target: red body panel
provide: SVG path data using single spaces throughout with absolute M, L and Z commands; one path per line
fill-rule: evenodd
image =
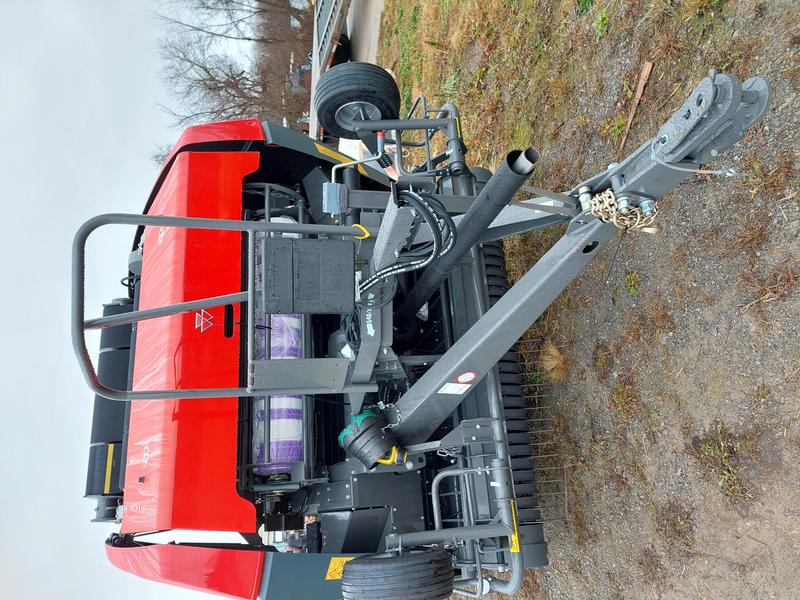
M 146 579 L 218 594 L 239 599 L 253 600 L 258 595 L 264 560 L 264 553 L 260 551 L 219 548 L 209 548 L 174 545 L 148 545 L 136 547 L 114 547 L 106 544 L 106 552 L 109 559 L 113 564 L 122 570 L 134 573 Z
M 140 401 L 131 404 L 121 533 L 179 529 L 255 532 L 255 507 L 236 493 L 238 399 L 234 398 Z M 223 307 L 140 322 L 136 335 L 133 381 L 133 390 L 239 386 L 239 336 L 223 337 Z M 145 229 L 140 309 L 241 291 L 241 235 L 237 232 L 156 228 Z M 148 214 L 241 219 L 242 178 L 258 168 L 259 153 L 235 152 L 182 152 L 176 157 Z M 234 317 L 238 321 L 238 305 Z
M 193 126 L 186 129 L 175 144 L 162 165 L 162 169 L 186 146 L 195 144 L 225 141 L 234 141 L 265 140 L 265 133 L 258 118 L 242 120 L 210 123 Z

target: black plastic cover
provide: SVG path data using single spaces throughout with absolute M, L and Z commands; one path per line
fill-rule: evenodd
M 100 351 L 97 367 L 98 378 L 104 385 L 118 389 L 126 389 L 128 385 L 128 375 L 130 359 L 131 325 L 123 325 L 103 329 L 100 338 Z M 112 400 L 96 395 L 95 398 L 90 443 L 122 442 L 125 414 L 125 403 Z M 107 316 L 131 312 L 133 304 L 125 298 L 103 306 L 103 316 Z
M 121 466 L 122 447 L 121 443 L 101 444 L 91 446 L 90 450 L 85 497 L 111 496 L 120 495 L 122 491 L 119 486 L 119 473 Z
M 262 302 L 265 312 L 273 314 L 346 314 L 354 311 L 355 301 L 354 276 L 355 270 L 355 247 L 353 242 L 348 240 L 278 238 L 266 237 L 263 242 L 264 278 L 262 294 Z

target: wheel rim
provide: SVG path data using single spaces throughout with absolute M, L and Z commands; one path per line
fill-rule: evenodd
M 349 102 L 339 107 L 335 114 L 335 120 L 338 125 L 344 129 L 350 131 L 355 131 L 357 121 L 370 120 L 379 120 L 381 117 L 380 109 L 372 103 L 364 101 Z

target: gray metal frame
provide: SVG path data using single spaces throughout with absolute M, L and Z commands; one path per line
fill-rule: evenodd
M 483 233 L 480 242 L 569 221 L 565 235 L 490 309 L 482 283 L 486 275 L 475 244 L 461 265 L 470 318 L 448 350 L 440 356 L 396 357 L 392 349 L 394 312 L 391 304 L 366 308 L 360 315 L 362 327 L 369 332 L 350 361 L 341 358 L 258 361 L 253 359 L 255 311 L 254 248 L 256 232 L 355 237 L 362 231 L 344 225 L 315 225 L 132 215 L 101 215 L 81 226 L 73 245 L 72 338 L 87 383 L 97 393 L 116 400 L 339 393 L 347 395 L 353 414 L 360 411 L 365 393 L 376 391 L 378 374 L 403 371 L 402 361 L 433 364 L 397 401 L 384 407 L 393 434 L 411 459 L 402 464 L 382 464 L 366 475 L 399 474 L 416 476 L 425 465 L 424 452 L 442 451 L 453 457 L 454 467 L 440 471 L 432 482 L 433 530 L 415 528 L 387 533 L 384 547 L 400 551 L 413 545 L 440 544 L 458 546 L 462 576 L 458 583 L 477 587 L 474 592 L 461 587 L 458 592 L 478 597 L 489 591 L 513 593 L 520 587 L 524 565 L 519 542 L 515 491 L 497 362 L 616 233 L 616 227 L 590 214 L 584 198 L 610 189 L 633 208 L 651 206 L 705 162 L 718 156 L 743 137 L 745 130 L 765 115 L 772 96 L 764 79 L 754 77 L 741 84 L 735 77 L 711 72 L 654 138 L 620 162 L 563 193 L 527 188 L 535 197 L 506 206 Z M 91 231 L 108 224 L 181 227 L 239 231 L 248 234 L 248 286 L 243 292 L 97 319 L 84 319 L 84 246 Z M 84 331 L 235 302 L 248 303 L 247 353 L 249 381 L 245 388 L 139 391 L 112 390 L 99 382 L 86 349 Z M 465 163 L 458 111 L 451 103 L 431 111 L 421 96 L 404 119 L 360 122 L 359 132 L 393 131 L 395 167 L 401 175 L 398 185 L 429 189 L 445 171 L 438 165 L 446 159 L 451 192 L 438 194 L 457 223 L 475 195 L 475 180 Z M 348 210 L 377 209 L 383 212 L 377 237 L 362 242 L 363 276 L 391 264 L 408 238 L 418 243 L 432 239 L 430 230 L 415 226 L 408 209 L 394 206 L 394 188 L 390 193 L 353 190 L 341 195 L 340 215 Z M 314 482 L 307 468 L 301 481 L 281 484 L 287 490 L 309 484 L 315 511 L 356 510 L 357 480 L 367 469 L 348 461 L 331 466 L 324 482 Z M 487 415 L 460 420 L 441 441 L 429 438 L 480 386 L 484 389 Z M 457 527 L 445 527 L 439 508 L 440 488 L 445 480 L 457 481 L 465 515 Z M 407 171 L 402 159 L 403 146 L 425 147 L 425 162 L 420 170 Z M 455 454 L 452 449 L 466 449 L 472 444 L 487 444 L 494 450 L 482 464 L 471 462 L 471 453 Z M 445 133 L 446 158 L 431 157 L 431 137 Z M 484 541 L 506 562 L 487 563 L 482 557 Z M 425 131 L 423 142 L 402 141 L 404 130 Z M 509 581 L 484 576 L 487 569 L 511 570 Z M 493 506 L 490 522 L 478 522 L 478 505 Z M 411 119 L 419 109 L 423 118 Z
M 477 375 L 469 384 L 476 385 L 545 310 L 616 232 L 616 227 L 597 220 L 587 220 L 574 227 L 560 240 L 464 335 L 412 387 L 396 404 L 402 419 L 393 432 L 403 444 L 422 443 L 460 403 L 468 389 L 460 393 L 447 393 L 440 391 L 461 373 L 472 372 Z

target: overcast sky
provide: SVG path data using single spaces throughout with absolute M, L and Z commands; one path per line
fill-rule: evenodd
M 81 222 L 100 212 L 141 212 L 157 170 L 150 158 L 157 146 L 172 142 L 177 136 L 156 104 L 169 101 L 159 79 L 158 37 L 163 34 L 152 14 L 153 0 L 4 0 L 0 42 L 0 118 L 1 122 L 0 173 L 3 212 L 0 239 L 0 331 L 2 336 L 0 437 L 3 447 L 0 470 L 0 592 L 4 599 L 206 598 L 210 596 L 141 580 L 116 569 L 106 560 L 102 543 L 112 528 L 92 523 L 93 503 L 83 499 L 92 399 L 80 375 L 70 346 L 68 329 L 69 253 L 73 233 Z M 87 304 L 89 314 L 99 314 L 101 303 L 124 293 L 117 282 L 124 274 L 132 231 L 121 229 L 98 240 L 89 249 L 101 258 L 90 265 Z

